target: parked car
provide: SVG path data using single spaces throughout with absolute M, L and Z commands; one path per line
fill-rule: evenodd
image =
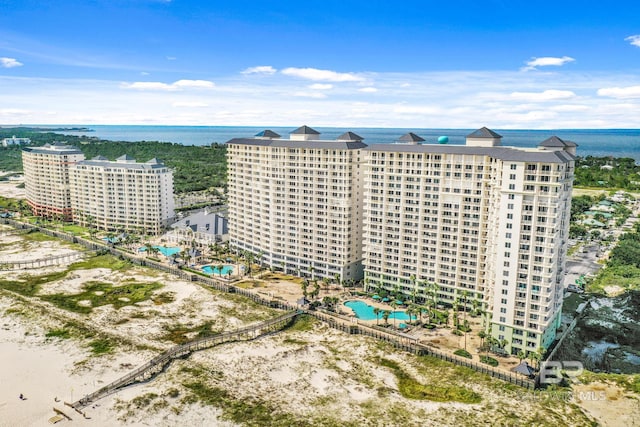
M 578 294 L 584 293 L 584 290 L 574 285 L 568 285 L 567 289 L 565 289 L 569 292 L 579 293 Z

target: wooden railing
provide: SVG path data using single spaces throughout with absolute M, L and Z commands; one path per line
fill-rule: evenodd
M 441 351 L 420 343 L 415 339 L 399 332 L 387 331 L 353 322 L 351 318 L 324 311 L 313 310 L 306 313 L 326 323 L 333 328 L 353 334 L 360 334 L 388 342 L 397 348 L 419 355 L 429 355 L 448 362 L 463 366 L 524 388 L 531 389 L 535 388 L 535 382 L 519 374 L 494 368 L 488 365 L 480 364 L 458 356 Z M 114 255 L 124 257 L 137 264 L 150 267 L 173 274 L 185 280 L 199 282 L 223 292 L 236 293 L 251 299 L 260 304 L 275 308 L 287 310 L 297 310 L 298 306 L 283 301 L 267 298 L 247 289 L 243 289 L 213 278 L 207 277 L 158 262 L 136 256 L 109 246 L 61 232 L 42 228 L 9 219 L 1 219 L 5 223 L 20 229 L 37 229 L 46 234 L 84 245 L 90 249 L 97 250 L 107 250 Z
M 163 371 L 172 360 L 184 357 L 196 351 L 207 349 L 228 342 L 251 340 L 271 332 L 282 329 L 293 321 L 296 317 L 305 311 L 290 312 L 264 322 L 238 329 L 210 336 L 201 337 L 180 345 L 175 346 L 124 376 L 75 402 L 71 406 L 78 410 L 124 387 L 140 382 L 146 381 Z

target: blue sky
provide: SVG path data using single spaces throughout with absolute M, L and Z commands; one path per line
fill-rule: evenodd
M 292 1 L 96 0 L 70 1 L 0 0 L 0 124 L 155 124 L 178 125 L 300 125 L 348 127 L 476 128 L 484 125 L 495 128 L 638 128 L 640 119 L 640 2 L 590 1 L 381 1 Z

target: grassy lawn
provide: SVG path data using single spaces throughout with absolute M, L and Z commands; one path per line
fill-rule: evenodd
M 286 281 L 301 285 L 304 279 L 297 277 L 277 272 L 267 272 L 261 276 L 261 280 L 262 279 L 266 281 L 272 280 L 270 281 Z

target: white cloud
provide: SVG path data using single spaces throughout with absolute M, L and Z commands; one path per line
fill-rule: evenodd
M 497 70 L 485 71 L 375 73 L 375 85 L 385 96 L 374 96 L 357 90 L 373 86 L 371 74 L 364 71 L 358 75 L 367 77 L 366 82 L 346 83 L 301 80 L 292 82 L 292 78 L 278 73 L 273 78 L 263 79 L 241 78 L 239 72 L 216 78 L 215 85 L 207 80 L 129 81 L 19 77 L 0 74 L 0 90 L 4 107 L 10 106 L 12 110 L 0 110 L 0 123 L 11 124 L 29 123 L 52 124 L 76 123 L 83 124 L 159 124 L 170 125 L 289 126 L 296 123 L 330 127 L 465 128 L 484 126 L 497 129 L 637 128 L 637 118 L 640 114 L 640 95 L 634 99 L 631 95 L 640 93 L 637 75 L 615 71 L 591 73 L 570 71 L 556 74 Z M 332 89 L 311 89 L 325 84 L 332 84 Z M 400 86 L 404 83 L 410 84 L 410 90 Z
M 640 35 L 633 35 L 628 37 L 627 37 L 623 40 L 628 41 L 629 41 L 631 45 L 635 46 L 640 47 Z
M 262 74 L 271 75 L 277 72 L 277 71 L 274 67 L 270 66 L 256 66 L 254 67 L 250 67 L 246 69 L 241 72 L 243 74 Z
M 293 96 L 298 97 L 304 97 L 320 99 L 326 98 L 326 94 L 319 92 L 306 92 L 301 91 L 293 93 Z
M 184 88 L 212 88 L 216 85 L 212 82 L 204 80 L 179 80 L 170 84 L 159 82 L 145 82 L 123 83 L 122 87 L 127 89 L 161 91 L 175 91 Z
M 182 79 L 184 80 L 179 80 L 173 83 L 173 86 L 179 87 L 192 88 L 212 88 L 216 85 L 213 82 L 205 80 L 186 80 Z
M 316 90 L 329 90 L 333 88 L 333 85 L 331 84 L 325 84 L 318 83 L 307 86 L 311 89 Z
M 0 66 L 4 68 L 10 68 L 22 66 L 23 64 L 15 59 L 15 58 L 4 57 L 0 57 Z
M 172 106 L 175 107 L 198 108 L 207 107 L 210 105 L 208 104 L 203 102 L 193 101 L 178 101 L 180 102 L 176 102 L 172 103 Z
M 523 71 L 536 70 L 536 67 L 551 66 L 561 66 L 567 63 L 575 61 L 575 59 L 568 56 L 564 56 L 562 57 L 547 57 L 533 58 L 527 62 L 527 66 L 522 68 Z
M 521 101 L 540 102 L 556 100 L 561 100 L 574 98 L 576 95 L 573 91 L 560 90 L 546 90 L 542 92 L 512 92 L 510 95 L 511 98 Z
M 611 87 L 598 89 L 597 93 L 599 96 L 608 97 L 619 99 L 625 99 L 640 98 L 640 86 L 631 86 L 627 87 Z
M 177 59 L 176 57 L 172 56 L 166 56 L 166 59 L 170 61 L 173 61 Z
M 151 73 L 142 71 L 141 73 L 140 71 L 140 75 L 145 76 L 149 75 Z
M 365 87 L 358 89 L 359 92 L 368 93 L 373 93 L 378 92 L 378 89 L 374 87 Z
M 281 71 L 281 73 L 287 75 L 315 81 L 345 82 L 357 82 L 366 80 L 362 77 L 351 73 L 344 73 L 328 70 L 324 70 L 313 68 L 299 68 L 289 67 Z

